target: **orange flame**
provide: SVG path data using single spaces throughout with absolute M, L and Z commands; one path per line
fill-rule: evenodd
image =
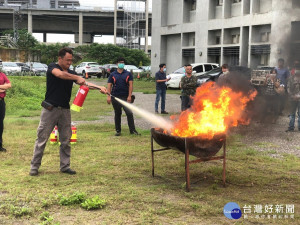
M 249 124 L 250 120 L 246 117 L 245 110 L 248 102 L 254 99 L 257 94 L 257 90 L 251 90 L 247 97 L 241 92 L 234 92 L 230 87 L 220 87 L 212 82 L 207 82 L 197 89 L 196 94 L 193 98 L 193 104 L 191 108 L 181 113 L 179 118 L 171 117 L 171 119 L 176 121 L 171 131 L 171 135 L 183 137 L 200 136 L 211 140 L 215 134 L 225 133 L 229 127 L 236 126 L 239 124 Z

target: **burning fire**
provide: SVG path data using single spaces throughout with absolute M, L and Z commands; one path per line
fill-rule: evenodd
M 246 116 L 245 111 L 248 102 L 253 100 L 257 94 L 257 90 L 251 90 L 247 97 L 241 92 L 234 92 L 230 87 L 221 87 L 212 82 L 208 82 L 197 89 L 196 94 L 193 99 L 193 104 L 190 109 L 185 111 L 180 114 L 179 119 L 172 115 L 171 119 L 176 121 L 173 128 L 171 130 L 171 134 L 175 136 L 186 137 L 197 136 L 201 136 L 204 138 L 212 139 L 215 134 L 225 133 L 229 127 L 236 126 L 240 124 L 248 125 L 250 121 Z

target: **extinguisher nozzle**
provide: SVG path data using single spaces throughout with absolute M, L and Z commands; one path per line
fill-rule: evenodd
M 74 104 L 72 104 L 70 108 L 72 108 L 70 109 L 77 112 L 81 112 L 80 111 L 82 107 L 78 106 Z

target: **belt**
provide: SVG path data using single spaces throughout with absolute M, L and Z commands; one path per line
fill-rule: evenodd
M 55 108 L 62 109 L 69 109 L 64 107 L 59 106 L 54 106 Z

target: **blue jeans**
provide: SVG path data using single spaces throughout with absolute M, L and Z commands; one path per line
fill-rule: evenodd
M 290 101 L 290 112 L 289 116 L 290 120 L 288 129 L 290 130 L 294 130 L 295 126 L 294 127 L 295 120 L 295 116 L 297 110 L 298 118 L 298 128 L 300 131 L 300 112 L 299 114 L 300 106 L 300 101 Z
M 165 105 L 166 93 L 166 89 L 157 89 L 156 92 L 155 108 L 155 111 L 158 112 L 158 105 L 161 97 L 161 112 L 165 111 Z

